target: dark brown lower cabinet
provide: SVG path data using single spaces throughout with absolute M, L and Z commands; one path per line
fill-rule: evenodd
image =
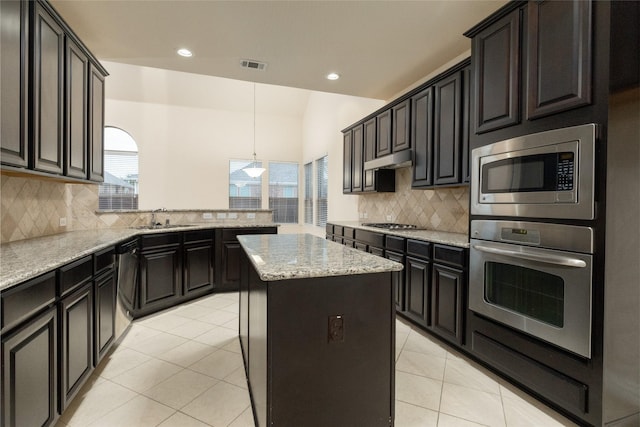
M 93 368 L 94 344 L 94 329 L 93 325 L 94 319 L 93 284 L 89 282 L 79 290 L 64 298 L 59 302 L 60 312 L 61 351 L 60 378 L 60 412 L 64 411 L 73 397 L 89 376 Z
M 14 333 L 2 337 L 2 425 L 8 427 L 33 426 L 45 426 L 52 425 L 57 417 L 58 386 L 57 381 L 57 356 L 58 352 L 57 341 L 57 327 L 58 319 L 56 306 L 38 316 Z
M 110 271 L 95 280 L 95 336 L 94 355 L 95 367 L 100 362 L 115 340 L 115 320 L 116 298 L 117 284 L 114 272 Z
M 464 273 L 462 270 L 433 263 L 432 272 L 431 325 L 433 331 L 442 337 L 459 345 L 462 345 L 463 337 L 463 312 Z
M 427 260 L 407 256 L 405 264 L 406 278 L 405 289 L 406 289 L 404 314 L 421 326 L 428 327 L 430 318 L 429 312 L 430 276 L 431 262 Z
M 175 304 L 179 299 L 181 295 L 181 282 L 182 270 L 180 244 L 174 244 L 165 246 L 159 249 L 147 250 L 143 250 L 140 255 L 140 304 L 139 315 L 143 315 L 169 307 Z
M 405 277 L 404 270 L 396 272 L 392 272 L 393 290 L 394 299 L 397 311 L 402 313 L 405 309 Z M 385 257 L 390 260 L 395 261 L 404 265 L 405 263 L 405 258 L 403 254 L 390 251 L 387 250 L 385 253 Z
M 199 230 L 201 231 L 184 232 L 183 296 L 190 298 L 203 295 L 213 290 L 215 277 L 214 272 L 215 249 L 214 244 L 214 234 L 213 230 Z

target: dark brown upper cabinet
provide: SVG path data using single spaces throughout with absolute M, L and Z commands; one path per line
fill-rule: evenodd
M 451 184 L 457 184 L 461 182 L 461 170 L 462 150 L 461 137 L 462 83 L 461 72 L 457 72 L 452 75 L 438 82 L 434 86 L 435 97 L 434 108 L 434 150 L 433 181 L 434 185 Z
M 392 107 L 392 151 L 395 152 L 411 148 L 411 137 L 410 112 L 411 104 L 409 99 L 406 100 Z
M 0 126 L 0 157 L 2 164 L 17 167 L 27 167 L 29 160 L 28 133 L 28 59 L 29 34 L 28 27 L 28 3 L 19 1 L 0 1 L 0 16 L 2 16 L 0 36 L 0 72 L 2 83 Z M 8 25 L 8 23 L 17 23 L 20 25 Z
M 462 71 L 462 83 L 463 87 L 462 94 L 462 146 L 462 180 L 465 184 L 470 182 L 470 139 L 471 125 L 470 127 L 471 117 L 471 67 L 467 66 Z
M 527 55 L 527 119 L 532 119 L 560 112 L 591 103 L 592 85 L 592 73 L 591 69 L 592 57 L 592 32 L 591 11 L 592 5 L 590 1 L 550 1 L 532 1 L 528 2 Z
M 359 192 L 363 190 L 363 150 L 363 125 L 358 125 L 352 129 L 352 160 L 351 171 L 352 175 L 351 184 L 351 188 L 352 192 Z
M 343 193 L 350 193 L 352 188 L 352 146 L 353 148 L 352 139 L 352 130 L 349 130 L 343 133 Z
M 412 118 L 411 123 L 413 146 L 414 144 L 414 158 L 412 187 L 432 186 L 432 182 L 433 153 L 433 87 L 428 87 L 411 98 L 411 110 Z
M 34 169 L 39 171 L 59 174 L 63 173 L 64 79 L 64 33 L 61 26 L 40 3 L 35 3 L 33 62 L 34 71 L 33 100 L 33 127 Z
M 376 153 L 376 116 L 363 123 L 364 131 L 364 140 L 363 144 L 364 154 L 364 162 L 366 162 L 375 159 Z M 373 170 L 364 170 L 363 175 L 363 191 L 375 191 L 375 175 Z
M 475 133 L 481 133 L 516 124 L 520 121 L 519 93 L 520 87 L 520 41 L 521 11 L 517 9 L 474 36 L 472 44 L 472 56 L 475 63 L 474 73 L 475 93 Z
M 66 96 L 65 101 L 66 109 L 65 120 L 65 175 L 82 179 L 87 178 L 87 164 L 88 160 L 87 149 L 87 114 L 88 86 L 87 82 L 89 66 L 88 58 L 78 46 L 71 40 L 66 38 L 66 65 L 65 70 Z
M 376 158 L 392 153 L 392 115 L 391 108 L 380 113 L 377 117 L 377 129 L 376 127 L 377 135 Z
M 89 124 L 88 129 L 89 133 L 88 142 L 90 166 L 88 178 L 92 181 L 103 182 L 104 178 L 104 88 L 105 74 L 95 66 L 92 63 L 89 68 L 89 97 L 88 116 Z

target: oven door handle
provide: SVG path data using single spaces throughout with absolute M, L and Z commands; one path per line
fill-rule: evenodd
M 507 256 L 546 263 L 551 264 L 579 268 L 583 268 L 587 266 L 586 262 L 582 260 L 574 258 L 554 255 L 544 255 L 497 248 L 480 245 L 472 245 L 472 248 L 477 250 L 483 252 L 499 255 Z

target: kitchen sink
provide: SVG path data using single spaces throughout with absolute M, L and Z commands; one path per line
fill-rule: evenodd
M 154 225 L 143 225 L 134 227 L 132 227 L 136 229 L 147 230 L 168 229 L 187 227 L 190 227 L 194 225 L 188 224 L 156 224 Z

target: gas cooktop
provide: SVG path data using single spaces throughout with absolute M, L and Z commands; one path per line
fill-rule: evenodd
M 378 228 L 392 230 L 415 230 L 419 228 L 415 225 L 409 224 L 387 223 L 364 223 L 361 225 L 365 226 Z

